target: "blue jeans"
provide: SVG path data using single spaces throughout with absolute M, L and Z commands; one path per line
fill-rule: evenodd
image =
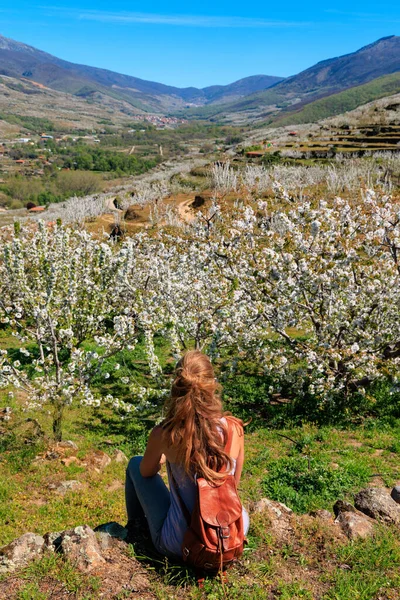
M 143 456 L 135 456 L 129 462 L 126 473 L 125 493 L 128 521 L 132 521 L 145 515 L 153 544 L 157 551 L 164 555 L 168 555 L 161 541 L 161 531 L 170 506 L 170 492 L 159 474 L 149 477 L 143 477 L 140 472 L 140 464 L 142 460 Z

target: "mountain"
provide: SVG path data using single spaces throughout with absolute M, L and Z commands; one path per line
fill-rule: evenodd
M 104 69 L 68 62 L 25 44 L 0 36 L 0 74 L 15 78 L 25 84 L 29 81 L 34 85 L 40 84 L 55 91 L 64 92 L 105 107 L 118 101 L 120 107 L 129 114 L 133 112 L 158 112 L 241 124 L 249 121 L 269 123 L 284 120 L 288 123 L 306 122 L 342 112 L 386 94 L 397 92 L 397 79 L 378 82 L 380 78 L 400 72 L 400 36 L 385 37 L 350 54 L 322 61 L 300 73 L 286 79 L 263 75 L 257 75 L 245 78 L 228 85 L 216 85 L 203 88 L 180 88 L 146 80 Z
M 295 94 L 320 94 L 325 90 L 341 90 L 365 83 L 386 74 L 392 73 L 400 70 L 400 36 L 388 36 L 368 45 L 353 53 L 323 61 L 293 77 L 287 79 L 279 85 L 279 92 Z
M 55 90 L 70 93 L 83 97 L 107 95 L 130 103 L 141 110 L 163 110 L 180 108 L 188 104 L 207 104 L 215 102 L 221 103 L 234 100 L 268 87 L 283 80 L 279 77 L 260 75 L 249 77 L 225 86 L 212 86 L 201 89 L 192 87 L 186 88 L 179 88 L 145 80 L 131 76 L 117 73 L 104 69 L 71 63 L 25 44 L 0 36 L 0 73 L 11 77 L 28 79 Z
M 255 112 L 257 116 L 265 116 L 295 110 L 308 103 L 331 95 L 353 87 L 365 84 L 379 77 L 400 71 L 400 36 L 390 36 L 381 39 L 350 54 L 322 61 L 300 73 L 284 80 L 266 90 L 245 97 L 236 102 L 227 104 L 222 107 L 211 106 L 191 111 L 192 116 L 208 118 L 223 113 L 231 114 L 245 112 Z
M 207 104 L 231 101 L 238 98 L 247 96 L 251 94 L 271 87 L 282 80 L 282 78 L 262 75 L 257 75 L 244 78 L 226 86 L 217 86 L 217 85 L 204 88 L 202 90 L 207 100 Z
M 300 109 L 282 113 L 273 119 L 274 126 L 280 126 L 298 124 L 311 123 L 348 112 L 368 103 L 400 93 L 400 70 L 398 72 L 380 77 L 360 86 L 356 86 L 346 90 L 309 103 Z

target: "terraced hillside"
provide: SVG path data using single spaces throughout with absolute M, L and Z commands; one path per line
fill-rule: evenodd
M 335 117 L 314 123 L 277 127 L 265 127 L 252 134 L 247 140 L 247 147 L 243 145 L 247 157 L 251 159 L 263 159 L 264 155 L 273 154 L 277 152 L 281 153 L 282 157 L 295 158 L 322 158 L 331 157 L 337 153 L 354 154 L 361 156 L 368 152 L 395 152 L 400 150 L 400 94 L 395 94 L 364 105 Z
M 281 149 L 294 149 L 299 152 L 307 152 L 323 154 L 331 152 L 354 153 L 361 155 L 371 151 L 375 152 L 379 151 L 398 150 L 400 143 L 400 125 L 382 126 L 369 125 L 361 127 L 346 125 L 341 126 L 327 125 L 322 127 L 319 134 L 310 138 L 309 141 L 300 142 L 294 141 L 283 144 Z

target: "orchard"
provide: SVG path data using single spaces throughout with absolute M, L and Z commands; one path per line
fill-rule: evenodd
M 54 437 L 61 440 L 63 411 L 72 403 L 96 406 L 106 402 L 121 414 L 137 415 L 146 410 L 157 418 L 170 382 L 166 363 L 172 364 L 186 349 L 196 347 L 210 354 L 221 375 L 234 373 L 243 364 L 254 364 L 269 384 L 268 395 L 284 394 L 295 403 L 307 403 L 322 414 L 349 413 L 374 405 L 376 390 L 384 388 L 395 404 L 398 400 L 400 345 L 400 204 L 386 182 L 366 174 L 372 186 L 353 189 L 360 172 L 338 183 L 338 167 L 308 169 L 295 179 L 289 170 L 249 167 L 240 175 L 227 164 L 212 167 L 214 198 L 207 211 L 200 212 L 190 223 L 162 224 L 136 234 L 119 243 L 90 236 L 80 225 L 15 224 L 14 231 L 1 242 L 0 273 L 0 325 L 17 339 L 18 351 L 0 351 L 0 385 L 7 390 L 22 389 L 28 409 L 52 409 Z M 108 359 L 128 350 L 134 358 L 137 343 L 143 345 L 148 371 L 146 385 L 124 372 L 120 383 L 127 388 L 123 399 L 102 393 L 92 382 L 100 374 L 106 381 L 111 374 L 103 371 Z M 320 185 L 323 179 L 329 194 L 307 194 L 307 187 Z M 155 341 L 162 338 L 166 355 L 161 362 Z M 113 361 L 114 379 L 121 367 Z M 227 205 L 227 195 L 237 197 Z

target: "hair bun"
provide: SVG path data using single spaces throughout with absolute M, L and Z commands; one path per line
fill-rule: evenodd
M 188 369 L 184 368 L 181 370 L 180 377 L 184 380 L 191 385 L 196 385 L 200 382 L 200 378 L 196 375 L 191 372 Z

